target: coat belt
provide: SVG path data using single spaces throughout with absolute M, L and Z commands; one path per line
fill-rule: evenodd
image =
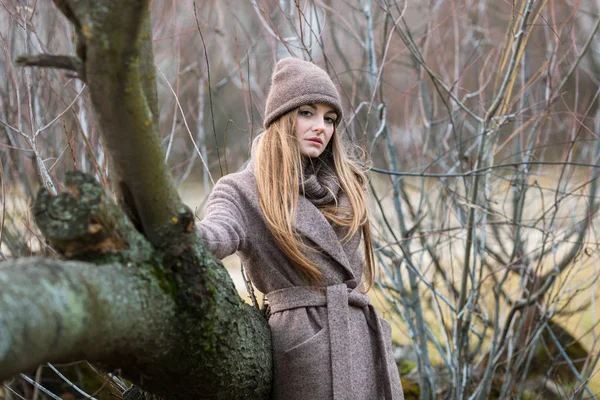
M 327 307 L 327 317 L 329 329 L 329 333 L 333 388 L 333 400 L 350 400 L 354 398 L 349 372 L 351 359 L 348 320 L 349 322 L 349 306 L 361 308 L 370 327 L 377 334 L 377 343 L 380 356 L 384 383 L 385 398 L 392 400 L 392 387 L 391 372 L 388 367 L 388 356 L 381 321 L 374 308 L 370 303 L 369 297 L 353 288 L 357 285 L 352 281 L 353 285 L 345 283 L 324 287 L 297 286 L 278 290 L 266 294 L 270 304 L 271 313 L 275 313 L 290 309 L 308 307 Z

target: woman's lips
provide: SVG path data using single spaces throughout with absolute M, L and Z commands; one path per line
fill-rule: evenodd
M 318 138 L 311 138 L 306 140 L 310 141 L 309 142 L 321 145 L 323 144 L 322 140 Z

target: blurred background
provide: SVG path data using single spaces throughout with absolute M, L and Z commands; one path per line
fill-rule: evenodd
M 566 398 L 594 399 L 600 387 L 598 368 L 598 214 L 600 54 L 600 2 L 593 0 L 410 0 L 258 0 L 155 1 L 151 2 L 161 131 L 166 160 L 185 200 L 201 219 L 204 202 L 216 179 L 244 167 L 253 137 L 260 133 L 271 73 L 277 60 L 290 55 L 315 62 L 329 73 L 341 93 L 345 114 L 339 132 L 370 173 L 369 190 L 376 254 L 381 271 L 371 296 L 383 315 L 393 322 L 396 353 L 407 399 Z M 53 256 L 32 221 L 32 201 L 41 185 L 60 192 L 66 170 L 88 171 L 110 189 L 110 160 L 106 157 L 85 85 L 67 71 L 18 67 L 14 62 L 19 55 L 40 53 L 73 54 L 76 50 L 72 28 L 50 1 L 4 0 L 0 2 L 0 259 L 41 254 Z M 118 398 L 127 384 L 117 377 L 118 371 L 102 372 L 85 362 L 67 366 L 44 366 L 0 387 L 0 399 Z M 244 298 L 249 296 L 239 260 L 233 256 L 224 261 Z

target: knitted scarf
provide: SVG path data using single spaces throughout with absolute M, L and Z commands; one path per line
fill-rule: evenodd
M 334 202 L 342 197 L 342 204 L 346 205 L 345 196 L 341 196 L 340 184 L 334 169 L 332 155 L 323 155 L 318 158 L 308 160 L 304 168 L 302 176 L 299 183 L 300 189 L 300 194 L 304 196 L 313 204 L 317 207 L 327 205 Z M 262 133 L 253 139 L 251 151 L 251 156 L 248 167 L 254 171 L 255 152 L 258 144 L 263 134 Z
M 333 168 L 333 162 L 330 157 L 325 156 L 322 160 L 321 158 L 310 160 L 305 167 L 303 173 L 300 183 L 300 193 L 305 196 L 308 200 L 316 206 L 323 206 L 334 202 L 339 199 L 340 189 L 339 181 Z

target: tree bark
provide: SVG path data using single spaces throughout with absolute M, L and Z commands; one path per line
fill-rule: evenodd
M 165 163 L 157 128 L 158 112 L 148 1 L 86 0 L 53 0 L 75 27 L 77 40 L 76 64 L 79 77 L 87 83 L 94 108 L 126 208 L 121 210 L 92 178 L 80 173 L 69 174 L 66 179 L 67 191 L 54 196 L 44 190 L 39 193 L 34 209 L 35 220 L 47 240 L 63 257 L 74 261 L 28 258 L 0 264 L 0 381 L 43 362 L 67 362 L 83 358 L 122 370 L 124 375 L 141 387 L 128 392 L 127 398 L 202 399 L 265 399 L 269 397 L 272 371 L 270 332 L 264 316 L 239 298 L 231 279 L 221 263 L 205 250 L 195 229 L 193 213 L 181 202 Z M 31 66 L 35 58 L 24 58 Z
M 117 205 L 105 195 L 103 188 L 89 176 L 75 172 L 67 175 L 66 184 L 68 191 L 52 197 L 46 190 L 41 190 L 34 208 L 36 222 L 45 236 L 57 251 L 78 261 L 25 258 L 0 264 L 0 361 L 0 381 L 18 372 L 31 369 L 43 362 L 65 362 L 84 359 L 122 370 L 125 376 L 146 390 L 167 399 L 266 399 L 270 393 L 271 370 L 270 332 L 263 315 L 240 299 L 228 274 L 221 263 L 204 250 L 196 232 L 184 230 L 187 237 L 180 247 L 169 246 L 169 252 L 154 249 L 132 225 Z
M 114 0 L 53 0 L 75 26 L 78 40 L 77 47 L 93 106 L 102 131 L 105 147 L 111 158 L 111 164 L 118 179 L 117 186 L 122 192 L 131 213 L 139 222 L 146 237 L 157 247 L 163 244 L 172 219 L 177 217 L 182 205 L 166 165 L 158 131 L 158 108 L 155 72 L 152 49 L 152 33 L 148 0 L 133 0 L 125 2 Z
M 19 372 L 31 369 L 44 362 L 65 362 L 82 359 L 94 360 L 108 365 L 128 367 L 141 361 L 145 349 L 164 349 L 164 342 L 175 342 L 178 336 L 172 324 L 176 317 L 176 308 L 174 302 L 162 289 L 154 277 L 145 278 L 136 267 L 112 264 L 98 266 L 92 263 L 34 258 L 24 258 L 1 264 L 0 273 L 0 310 L 0 380 L 6 379 Z M 160 365 L 146 365 L 147 372 L 160 369 Z M 155 360 L 168 356 L 152 354 Z
M 99 266 L 90 263 L 27 258 L 3 263 L 0 269 L 0 284 L 3 288 L 0 297 L 0 382 L 19 372 L 30 370 L 45 362 L 67 362 L 84 359 L 102 364 L 111 369 L 120 368 L 126 377 L 141 387 L 166 399 L 267 399 L 270 389 L 271 369 L 269 332 L 258 311 L 242 303 L 214 310 L 214 317 L 194 314 L 180 306 L 174 297 L 165 291 L 159 277 L 153 271 L 117 264 Z

